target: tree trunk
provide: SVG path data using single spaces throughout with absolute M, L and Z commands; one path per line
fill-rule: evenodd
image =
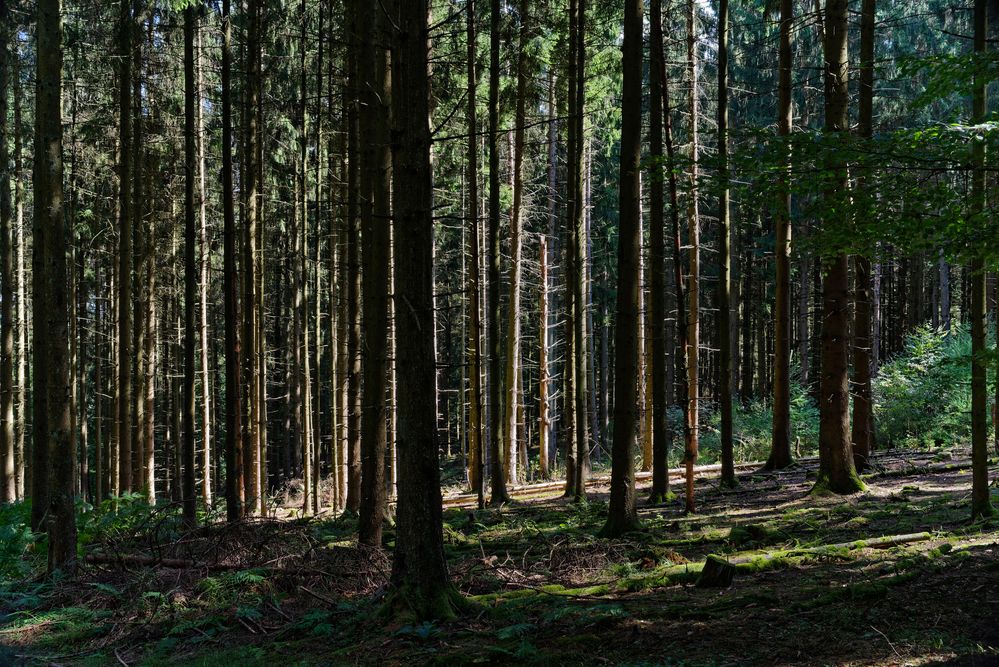
M 389 57 L 385 42 L 388 27 L 383 24 L 382 12 L 373 4 L 362 1 L 357 4 L 358 30 L 364 45 L 374 50 L 373 57 L 359 58 L 360 134 L 363 142 L 361 156 L 361 200 L 363 307 L 363 319 L 365 328 L 361 462 L 361 495 L 359 539 L 362 544 L 380 547 L 385 503 L 385 466 L 387 414 L 386 410 L 388 339 L 388 320 L 390 223 L 391 159 L 389 125 L 392 82 Z
M 466 11 L 467 73 L 466 120 L 468 128 L 467 163 L 467 224 L 469 228 L 469 261 L 467 291 L 468 295 L 469 327 L 467 344 L 469 359 L 470 400 L 468 432 L 469 464 L 469 479 L 472 490 L 477 494 L 479 507 L 484 506 L 482 405 L 482 381 L 481 336 L 482 332 L 480 296 L 480 251 L 478 210 L 479 206 L 478 170 L 479 150 L 478 146 L 476 45 L 475 0 L 467 0 Z
M 520 26 L 519 48 L 517 68 L 517 95 L 514 125 L 513 160 L 513 200 L 510 215 L 510 236 L 511 260 L 509 274 L 509 295 L 506 349 L 505 404 L 505 450 L 508 468 L 507 482 L 516 483 L 521 479 L 518 473 L 518 408 L 520 404 L 521 366 L 521 354 L 520 350 L 521 326 L 520 298 L 522 277 L 522 221 L 524 144 L 527 88 L 528 82 L 527 61 L 527 42 L 530 38 L 528 25 L 529 21 L 530 0 L 519 0 Z
M 635 463 L 636 435 L 638 424 L 638 336 L 641 319 L 639 313 L 641 234 L 641 153 L 643 42 L 643 0 L 626 0 L 624 22 L 622 120 L 620 178 L 620 225 L 615 343 L 616 357 L 616 376 L 610 500 L 607 522 L 601 532 L 604 537 L 616 537 L 639 526 L 635 500 Z
M 698 454 L 699 424 L 699 297 L 700 227 L 698 207 L 698 106 L 696 47 L 696 6 L 694 0 L 689 0 L 687 12 L 687 72 L 690 85 L 689 100 L 691 120 L 691 143 L 690 190 L 688 197 L 689 292 L 687 326 L 687 424 L 684 461 L 686 468 L 686 490 L 685 499 L 687 513 L 695 512 L 694 483 L 694 469 Z
M 185 8 L 184 27 L 185 150 L 185 272 L 184 353 L 183 414 L 183 514 L 185 523 L 189 526 L 196 526 L 197 492 L 195 481 L 195 392 L 196 316 L 195 312 L 197 287 L 196 240 L 196 152 L 194 39 L 196 16 L 193 4 Z
M 222 59 L 222 121 L 223 239 L 225 331 L 225 399 L 226 413 L 225 454 L 226 484 L 225 488 L 227 521 L 231 523 L 239 520 L 242 514 L 239 495 L 241 454 L 239 447 L 242 440 L 240 430 L 242 423 L 241 397 L 242 371 L 238 333 L 238 279 L 236 275 L 237 248 L 235 225 L 232 142 L 231 24 L 230 0 L 223 0 L 222 28 L 223 32 Z
M 864 490 L 865 486 L 856 473 L 850 439 L 848 371 L 849 308 L 850 298 L 847 254 L 841 252 L 828 261 L 822 287 L 822 332 L 820 396 L 819 473 L 813 492 L 853 493 Z M 825 36 L 825 132 L 831 136 L 849 131 L 848 116 L 849 106 L 847 41 L 848 7 L 846 0 L 827 0 L 824 14 Z M 833 233 L 848 222 L 837 215 L 844 207 L 839 206 L 837 198 L 844 196 L 848 187 L 846 168 L 840 159 L 831 157 L 826 166 L 835 176 L 835 183 L 826 193 L 828 214 L 823 223 L 823 232 Z
M 346 264 L 347 322 L 347 483 L 345 509 L 353 514 L 359 511 L 361 499 L 361 276 L 359 256 L 359 204 L 358 186 L 360 182 L 359 164 L 360 150 L 359 115 L 358 100 L 360 89 L 358 68 L 361 43 L 358 33 L 357 8 L 354 3 L 347 3 L 349 32 L 348 69 L 349 78 L 348 91 L 350 102 L 348 109 L 348 175 Z
M 12 220 L 10 185 L 7 112 L 9 107 L 10 59 L 10 8 L 7 0 L 0 0 L 0 134 L 4 139 L 0 144 L 0 503 L 13 503 L 17 498 L 15 475 L 14 391 L 13 382 L 14 333 L 13 322 L 13 263 L 11 226 Z
M 132 118 L 132 76 L 133 20 L 130 0 L 121 0 L 119 35 L 119 165 L 119 243 L 117 260 L 118 266 L 117 280 L 118 284 L 117 305 L 118 318 L 117 419 L 118 436 L 117 440 L 119 479 L 118 492 L 134 491 L 132 476 L 132 382 L 131 365 L 133 356 L 132 347 L 132 278 L 131 273 L 132 251 Z M 45 424 L 36 422 L 35 428 Z
M 649 177 L 650 199 L 649 266 L 650 282 L 649 311 L 652 353 L 651 357 L 653 432 L 652 472 L 653 476 L 650 500 L 653 504 L 665 502 L 669 495 L 668 465 L 669 439 L 667 415 L 667 376 L 666 289 L 664 160 L 663 149 L 663 125 L 664 121 L 663 84 L 666 75 L 662 23 L 662 0 L 651 0 L 650 5 L 650 65 L 649 86 L 650 98 L 649 135 L 651 172 Z
M 202 439 L 203 454 L 202 459 L 202 497 L 207 507 L 212 505 L 213 494 L 212 457 L 212 439 L 211 380 L 209 360 L 208 292 L 210 263 L 210 247 L 208 238 L 207 217 L 206 164 L 205 134 L 202 99 L 203 92 L 202 65 L 202 44 L 200 25 L 196 37 L 197 37 L 196 80 L 197 84 L 196 127 L 198 146 L 198 198 L 200 225 L 200 247 L 199 332 L 201 373 L 202 377 L 201 387 Z
M 35 307 L 44 306 L 35 318 L 39 326 L 34 329 L 34 347 L 37 357 L 46 357 L 45 376 L 36 376 L 36 396 L 44 390 L 46 411 L 43 431 L 35 424 L 35 449 L 47 451 L 48 466 L 41 471 L 48 475 L 47 501 L 42 510 L 47 514 L 48 548 L 48 572 L 58 569 L 71 573 L 75 570 L 77 539 L 75 519 L 74 490 L 75 453 L 72 448 L 68 325 L 69 309 L 67 289 L 66 241 L 62 202 L 63 187 L 62 132 L 61 113 L 62 43 L 61 0 L 39 0 L 37 5 L 36 52 L 37 62 L 35 104 L 34 228 L 39 271 L 34 274 Z M 38 503 L 40 499 L 36 494 L 32 501 Z
M 972 372 L 971 384 L 972 392 L 971 418 L 972 434 L 972 483 L 971 514 L 973 520 L 992 515 L 988 474 L 988 453 L 987 440 L 988 428 L 987 363 L 982 357 L 987 351 L 986 274 L 984 261 L 980 256 L 971 261 L 970 271 L 971 293 Z M 981 140 L 972 143 L 972 182 L 971 205 L 975 222 L 985 230 L 986 200 L 985 145 Z M 976 70 L 974 77 L 972 95 L 972 124 L 983 124 L 987 117 L 986 77 L 984 73 Z M 977 55 L 983 56 L 987 49 L 986 37 L 987 29 L 987 0 L 974 0 L 974 50 Z
M 730 192 L 728 158 L 728 36 L 729 5 L 728 0 L 720 0 L 718 20 L 718 97 L 717 121 L 719 174 L 721 182 L 718 237 L 719 271 L 717 287 L 717 326 L 719 345 L 719 400 L 721 404 L 721 485 L 731 487 L 736 485 L 733 443 L 732 405 L 734 396 L 732 390 L 731 289 L 731 251 Z
M 396 602 L 419 621 L 453 616 L 458 595 L 450 582 L 443 550 L 442 519 L 434 388 L 436 375 L 432 325 L 433 315 L 432 249 L 433 245 L 433 193 L 430 154 L 428 44 L 428 6 L 426 0 L 399 2 L 392 10 L 394 30 L 392 61 L 394 137 L 393 164 L 397 243 L 396 270 L 399 301 L 407 306 L 398 310 L 403 319 L 399 329 L 408 333 L 398 339 L 398 377 L 400 401 L 398 427 L 399 478 L 396 545 L 392 576 Z
M 489 344 L 489 354 L 490 380 L 487 384 L 490 423 L 491 483 L 491 504 L 498 505 L 509 501 L 503 465 L 503 450 L 500 401 L 500 379 L 502 375 L 501 352 L 502 348 L 499 330 L 501 316 L 500 297 L 500 198 L 499 137 L 500 36 L 500 0 L 491 0 L 490 11 L 490 66 L 488 135 L 489 149 L 489 215 L 487 235 L 487 318 L 486 327 Z
M 792 464 L 790 399 L 791 321 L 792 320 L 790 255 L 791 251 L 791 197 L 789 189 L 790 153 L 786 152 L 786 167 L 780 171 L 780 202 L 775 212 L 776 238 L 775 254 L 776 274 L 774 316 L 773 407 L 771 452 L 764 468 L 771 470 L 784 468 Z M 778 135 L 786 140 L 790 137 L 793 122 L 792 107 L 792 65 L 791 34 L 793 18 L 793 0 L 780 0 L 780 32 L 778 82 Z M 802 360 L 808 357 L 802 354 Z

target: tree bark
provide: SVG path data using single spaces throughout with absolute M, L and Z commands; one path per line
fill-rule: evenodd
M 362 0 L 357 6 L 358 28 L 362 40 L 374 53 L 359 59 L 360 107 L 360 133 L 363 143 L 361 155 L 361 192 L 362 260 L 364 343 L 363 411 L 361 429 L 361 495 L 359 539 L 362 544 L 380 547 L 385 503 L 385 460 L 387 437 L 386 397 L 388 374 L 388 321 L 390 224 L 391 208 L 390 204 L 392 160 L 389 133 L 392 84 L 389 56 L 385 42 L 387 31 L 381 10 L 373 4 Z
M 765 466 L 769 470 L 785 468 L 792 463 L 791 440 L 790 389 L 791 331 L 792 316 L 790 255 L 791 251 L 791 197 L 789 189 L 790 153 L 787 152 L 778 184 L 780 199 L 775 215 L 776 237 L 775 255 L 776 273 L 774 318 L 775 324 L 773 374 L 773 406 L 771 451 Z M 780 0 L 780 31 L 778 80 L 778 135 L 786 140 L 790 137 L 793 119 L 792 110 L 792 65 L 791 34 L 793 18 L 793 0 Z M 808 354 L 802 353 L 803 364 Z M 751 360 L 745 359 L 748 369 Z
M 0 134 L 4 139 L 0 144 L 0 503 L 13 503 L 17 498 L 15 475 L 15 448 L 13 367 L 14 349 L 13 305 L 14 281 L 12 243 L 12 213 L 11 209 L 7 111 L 9 107 L 10 61 L 10 9 L 8 0 L 0 0 Z
M 197 496 L 195 468 L 195 384 L 197 267 L 196 262 L 196 155 L 194 38 L 196 17 L 193 4 L 185 8 L 184 25 L 185 154 L 185 259 L 184 367 L 183 402 L 183 518 L 188 527 L 196 525 Z
M 822 332 L 820 396 L 820 470 L 813 492 L 853 493 L 864 490 L 865 486 L 856 473 L 850 439 L 848 374 L 849 308 L 850 303 L 848 257 L 840 250 L 827 261 L 822 288 Z M 848 3 L 844 0 L 827 0 L 824 15 L 825 37 L 825 131 L 831 138 L 849 131 L 848 114 L 849 109 L 847 32 L 848 26 Z M 849 189 L 846 168 L 841 159 L 834 155 L 827 159 L 827 167 L 835 177 L 835 185 L 828 189 L 825 196 L 828 200 L 827 213 L 823 225 L 823 232 L 833 233 L 847 223 L 840 212 L 843 208 L 837 201 Z
M 44 377 L 36 376 L 36 395 L 45 392 L 45 418 L 43 431 L 35 424 L 35 449 L 48 451 L 48 466 L 41 471 L 47 475 L 47 498 L 48 570 L 51 574 L 56 568 L 72 574 L 76 564 L 75 486 L 74 481 L 75 453 L 72 446 L 68 323 L 69 311 L 67 281 L 65 222 L 63 218 L 63 178 L 61 98 L 62 90 L 63 37 L 60 0 L 39 0 L 37 7 L 36 50 L 37 64 L 35 98 L 34 230 L 36 241 L 36 257 L 40 253 L 39 271 L 34 275 L 35 308 L 43 304 L 42 312 L 35 315 L 36 323 L 43 324 L 34 330 L 35 357 L 46 357 Z M 40 502 L 36 494 L 32 502 Z
M 606 537 L 616 537 L 639 526 L 635 502 L 635 464 L 634 453 L 637 446 L 639 362 L 638 334 L 641 321 L 639 311 L 641 235 L 641 146 L 643 43 L 643 0 L 626 0 L 624 21 L 622 120 L 620 176 L 620 225 L 615 343 L 616 355 L 616 376 L 610 500 L 607 522 L 600 533 Z
M 691 120 L 691 145 L 690 188 L 687 205 L 689 258 L 688 277 L 689 282 L 686 353 L 687 379 L 687 423 L 684 459 L 686 470 L 685 500 L 687 513 L 695 512 L 694 481 L 694 468 L 698 457 L 699 425 L 699 352 L 700 338 L 699 334 L 700 246 L 700 228 L 698 200 L 698 112 L 699 114 L 696 51 L 696 5 L 694 0 L 689 0 L 687 11 L 687 72 L 690 85 L 689 100 Z
M 500 379 L 502 375 L 501 353 L 502 348 L 499 330 L 501 316 L 500 297 L 500 233 L 499 111 L 500 61 L 500 0 L 490 0 L 490 67 L 488 132 L 489 172 L 489 214 L 487 234 L 487 317 L 486 328 L 489 345 L 489 370 L 490 380 L 487 384 L 489 409 L 491 466 L 490 477 L 491 504 L 498 505 L 509 501 L 503 464 L 503 450 L 500 401 Z
M 223 235 L 225 347 L 226 380 L 225 385 L 226 426 L 225 440 L 226 500 L 226 518 L 231 523 L 238 521 L 242 514 L 239 493 L 241 454 L 239 447 L 242 440 L 240 431 L 242 423 L 241 397 L 242 371 L 238 333 L 238 280 L 236 275 L 237 247 L 235 224 L 232 142 L 231 22 L 230 0 L 223 0 L 222 29 L 223 33 L 222 56 L 222 125 Z
M 420 620 L 453 617 L 458 595 L 449 580 L 443 546 L 442 517 L 434 388 L 436 375 L 432 325 L 433 317 L 432 249 L 433 245 L 433 197 L 429 117 L 428 6 L 426 0 L 409 0 L 395 4 L 392 12 L 395 26 L 392 55 L 394 139 L 393 162 L 397 244 L 396 269 L 401 331 L 408 332 L 398 339 L 398 381 L 399 385 L 398 446 L 399 475 L 396 547 L 392 571 L 393 601 L 405 607 L 404 611 Z

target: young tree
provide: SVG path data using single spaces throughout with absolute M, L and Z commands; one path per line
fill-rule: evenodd
M 37 7 L 36 45 L 37 61 L 35 99 L 34 233 L 36 241 L 36 257 L 41 256 L 35 263 L 34 288 L 36 314 L 40 303 L 42 312 L 35 316 L 36 323 L 43 322 L 43 326 L 35 327 L 33 345 L 36 357 L 46 357 L 44 378 L 36 377 L 36 396 L 44 391 L 46 416 L 44 431 L 35 425 L 35 450 L 47 449 L 49 468 L 43 472 L 48 475 L 47 519 L 49 572 L 59 569 L 69 572 L 75 571 L 76 547 L 74 453 L 71 426 L 68 319 L 69 315 L 65 227 L 63 215 L 62 93 L 63 35 L 60 0 L 39 0 Z
M 443 546 L 443 529 L 434 388 L 436 371 L 434 354 L 432 257 L 433 235 L 433 197 L 429 114 L 430 110 L 428 8 L 427 0 L 409 0 L 393 4 L 392 71 L 394 206 L 397 223 L 396 281 L 398 301 L 406 306 L 399 308 L 401 337 L 397 340 L 399 409 L 397 446 L 399 471 L 396 546 L 391 580 L 396 591 L 394 600 L 405 607 L 404 611 L 420 620 L 453 617 L 459 597 L 449 580 Z
M 849 494 L 864 490 L 865 486 L 856 473 L 850 440 L 848 375 L 849 291 L 848 256 L 838 248 L 827 262 L 822 287 L 822 346 L 820 396 L 819 475 L 813 491 Z M 846 0 L 826 0 L 824 16 L 825 92 L 825 132 L 831 137 L 849 131 L 848 43 L 848 4 Z M 829 185 L 825 195 L 828 201 L 823 231 L 831 234 L 845 224 L 838 201 L 848 189 L 847 171 L 833 147 L 826 162 L 830 173 L 835 175 L 835 185 Z
M 639 363 L 638 337 L 640 324 L 639 300 L 641 285 L 641 181 L 640 176 L 642 108 L 643 38 L 643 0 L 626 0 L 624 17 L 622 118 L 619 198 L 620 204 L 620 227 L 618 257 L 618 279 L 615 340 L 616 358 L 614 418 L 615 425 L 612 452 L 612 469 L 608 518 L 601 532 L 602 536 L 615 537 L 638 527 L 635 499 L 634 453 L 637 448 Z

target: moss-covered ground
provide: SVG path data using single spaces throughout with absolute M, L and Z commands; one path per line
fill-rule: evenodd
M 467 496 L 449 499 L 445 513 L 445 546 L 454 583 L 471 603 L 458 619 L 444 623 L 405 624 L 386 620 L 380 612 L 390 564 L 385 554 L 357 550 L 350 519 L 274 521 L 171 538 L 169 548 L 158 541 L 159 524 L 133 526 L 127 536 L 101 534 L 84 548 L 89 557 L 74 579 L 43 580 L 31 572 L 0 585 L 0 665 L 161 665 L 472 664 L 787 665 L 999 664 L 999 521 L 969 522 L 970 471 L 965 454 L 899 453 L 879 455 L 865 478 L 867 492 L 848 498 L 810 495 L 814 462 L 773 474 L 742 467 L 738 488 L 720 490 L 713 470 L 698 477 L 698 513 L 687 516 L 678 502 L 640 508 L 643 529 L 612 541 L 596 538 L 606 512 L 606 488 L 597 479 L 585 504 L 565 502 L 557 488 L 538 486 L 518 490 L 513 505 L 478 511 Z M 710 554 L 735 565 L 733 583 L 727 588 L 698 587 L 700 569 Z M 907 536 L 896 545 L 877 538 Z

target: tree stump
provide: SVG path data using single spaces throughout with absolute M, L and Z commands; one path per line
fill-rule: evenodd
M 726 588 L 731 586 L 736 570 L 735 566 L 719 556 L 713 555 L 708 555 L 705 562 L 702 572 L 695 585 L 700 588 Z

